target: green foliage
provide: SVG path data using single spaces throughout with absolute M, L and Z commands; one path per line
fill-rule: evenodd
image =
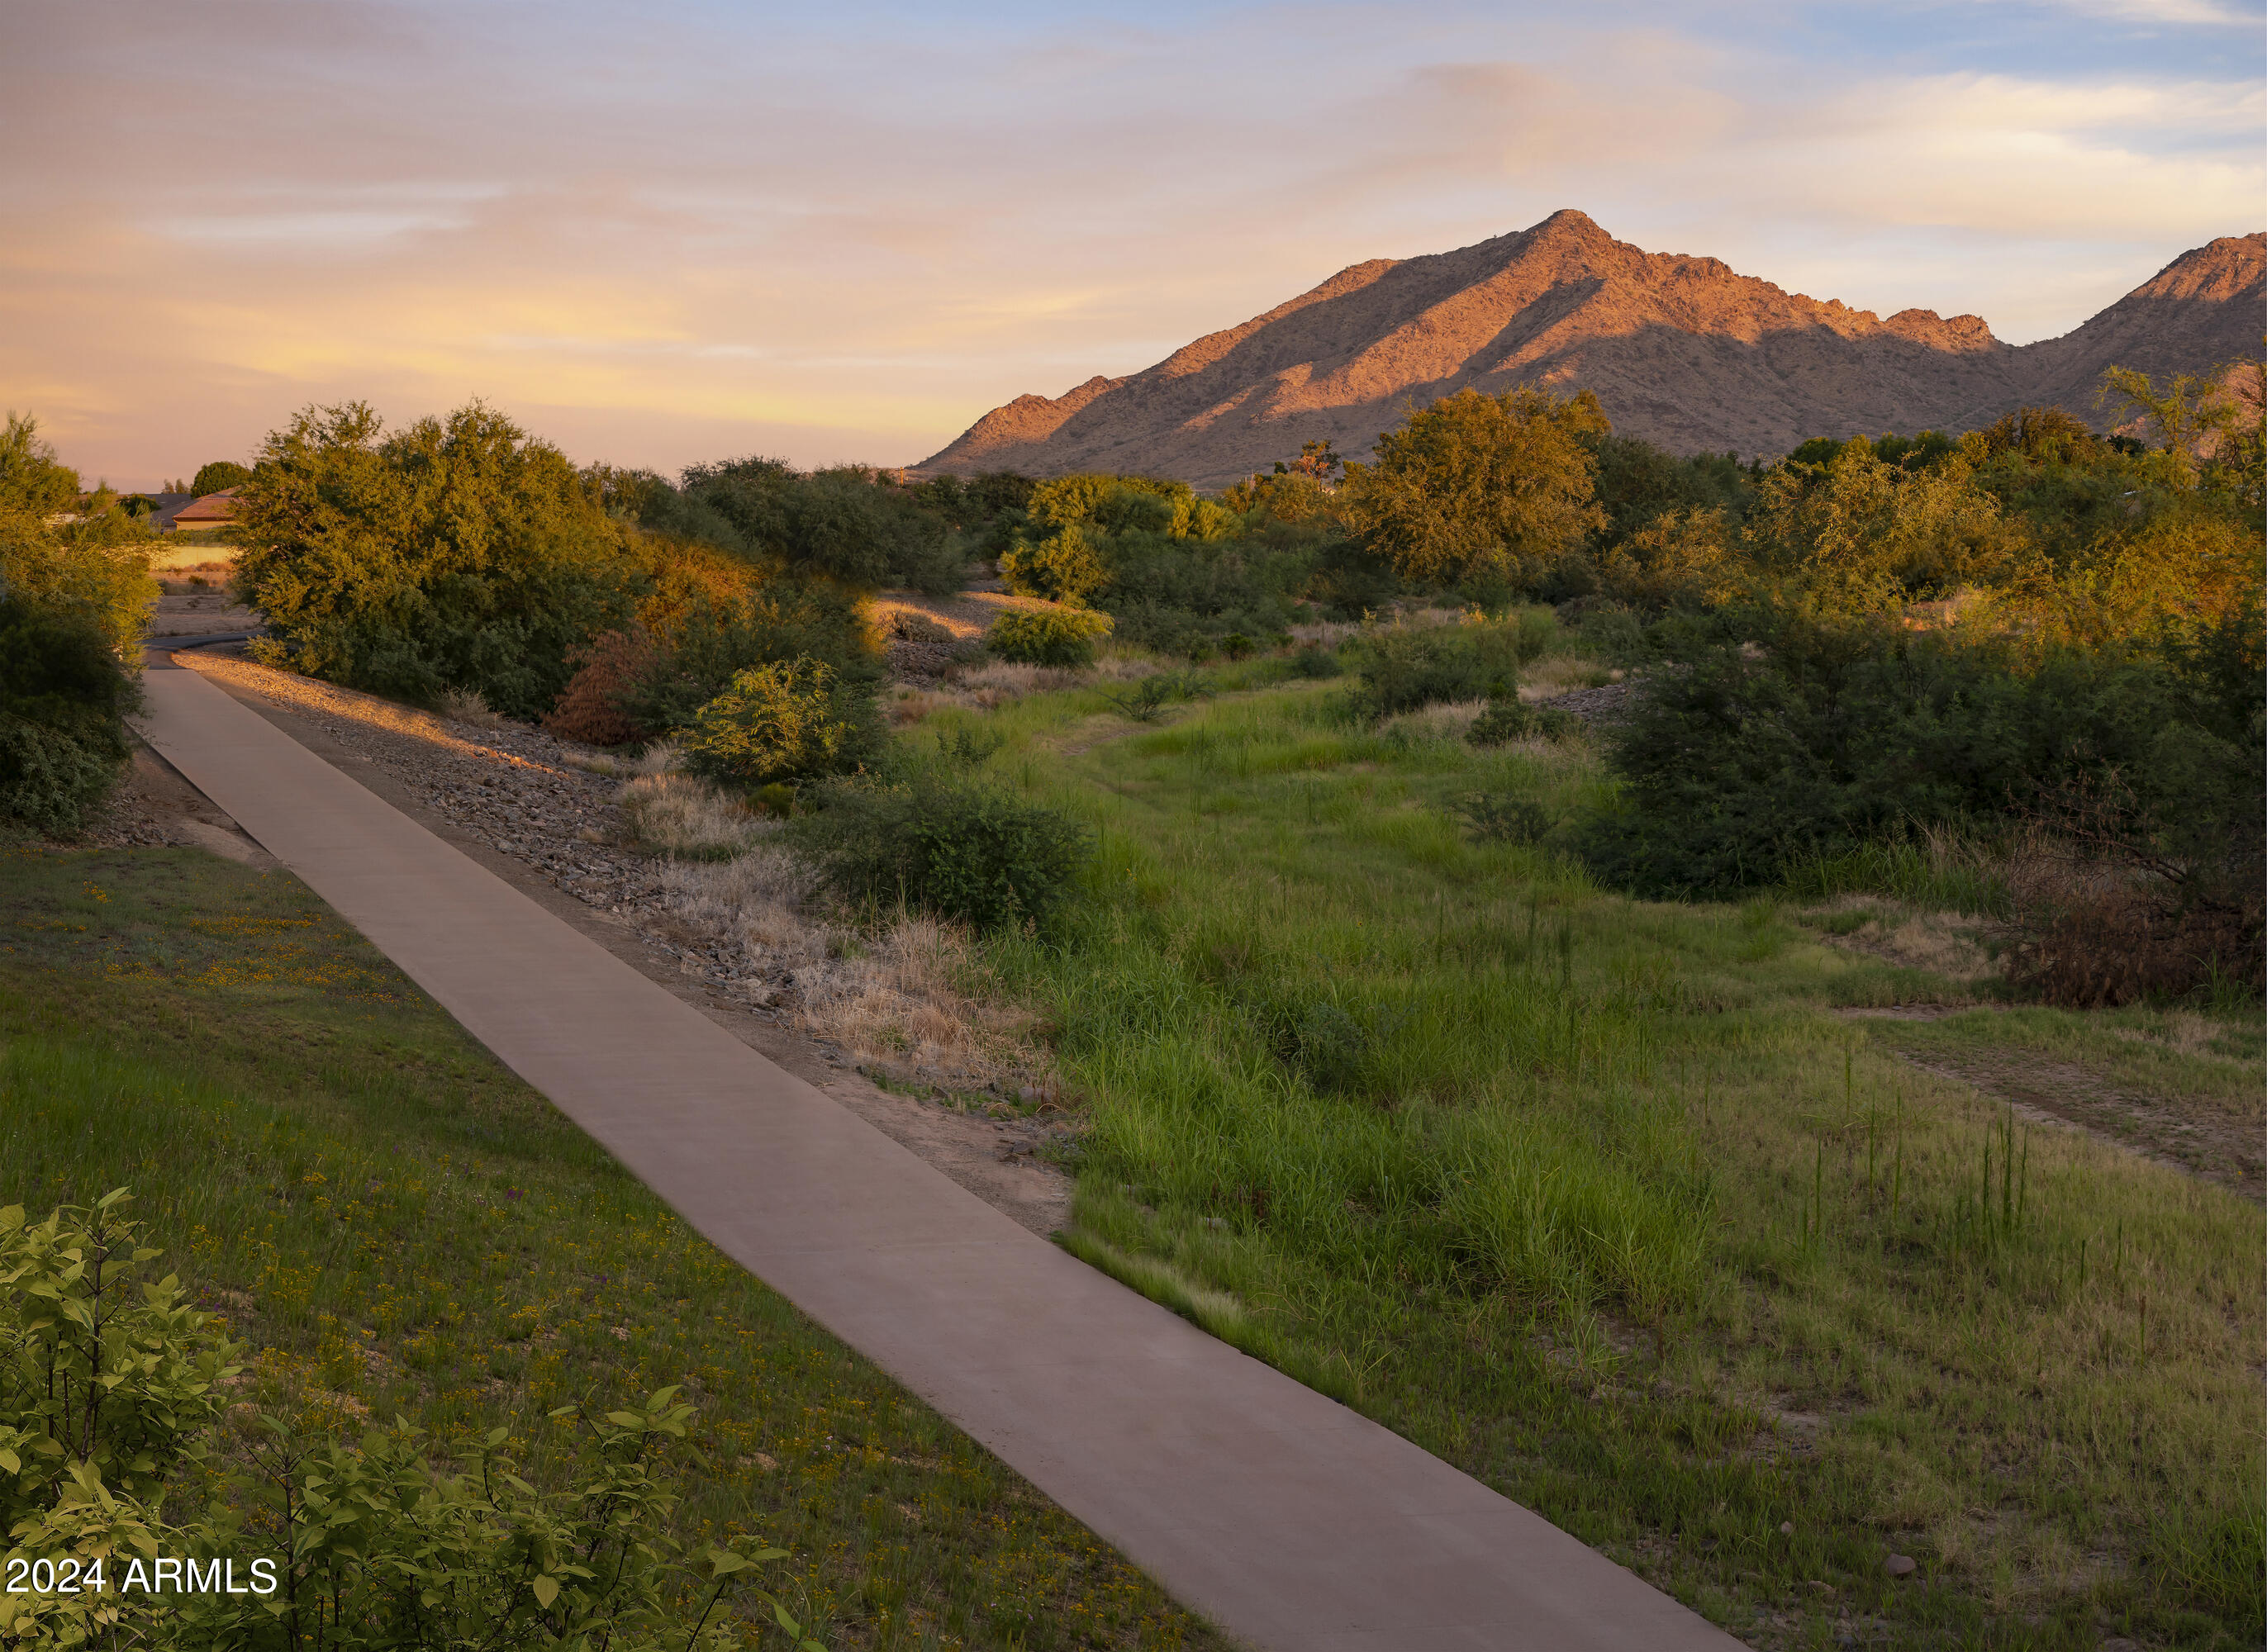
M 1846 442 L 1823 467 L 1784 466 L 1765 477 L 1750 515 L 1745 538 L 1759 592 L 1776 605 L 1824 618 L 1892 613 L 1914 602 L 1950 596 L 1964 587 L 2003 581 L 2014 569 L 2016 540 L 2003 523 L 1998 502 L 1978 485 L 1964 462 L 1910 471 L 1883 461 L 1865 438 Z
M 1091 523 L 1111 531 L 1137 530 L 1168 533 L 1185 527 L 1196 503 L 1194 492 L 1185 483 L 1145 477 L 1104 473 L 1081 473 L 1036 483 L 1024 507 L 1033 523 L 1050 529 Z
M 1170 704 L 1206 697 L 1212 691 L 1199 679 L 1188 673 L 1159 671 L 1137 680 L 1127 691 L 1115 692 L 1103 690 L 1103 697 L 1121 714 L 1134 721 L 1145 723 L 1156 721 Z
M 1412 711 L 1431 704 L 1515 697 L 1518 669 L 1525 656 L 1520 626 L 1489 623 L 1425 627 L 1393 626 L 1368 631 L 1348 646 L 1359 675 L 1358 709 L 1366 716 L 1380 718 Z
M 639 523 L 650 530 L 703 540 L 806 575 L 819 575 L 861 590 L 906 585 L 932 595 L 948 595 L 961 588 L 967 559 L 965 548 L 938 514 L 868 466 L 845 465 L 804 473 L 778 459 L 752 457 L 687 467 L 676 490 L 657 478 L 645 478 L 627 501 Z
M 1017 537 L 998 561 L 1001 575 L 1011 593 L 1075 605 L 1081 604 L 1110 582 L 1110 573 L 1088 528 L 1072 522 L 1039 542 Z
M 92 614 L 20 596 L 0 595 L 0 818 L 55 836 L 69 836 L 81 829 L 87 810 L 110 789 L 128 754 L 123 716 L 137 700 L 137 687 Z
M 199 469 L 187 491 L 201 497 L 209 494 L 242 486 L 253 480 L 253 471 L 248 467 L 232 461 L 218 460 L 205 464 Z
M 1778 882 L 1803 860 L 1912 828 L 2043 808 L 2067 787 L 2112 773 L 2148 775 L 2167 731 L 2178 724 L 2234 732 L 2258 704 L 2256 683 L 2244 701 L 2223 702 L 2197 672 L 2139 651 L 2058 650 L 2021 670 L 2000 646 L 1879 625 L 1823 630 L 1789 625 L 1756 658 L 1724 647 L 1649 673 L 1609 742 L 1611 764 L 1624 783 L 1618 804 L 1584 827 L 1582 852 L 1603 880 L 1651 894 L 1713 894 Z M 2201 802 L 2161 786 L 2155 793 L 2166 822 Z
M 855 903 L 907 904 L 987 929 L 1046 926 L 1075 893 L 1079 872 L 1091 853 L 1088 833 L 1063 814 L 1022 801 L 982 781 L 924 769 L 895 781 L 844 781 L 819 789 L 816 811 L 789 823 L 789 840 L 819 869 L 825 882 L 840 897 Z
M 1903 469 L 1918 470 L 1933 464 L 1962 450 L 1959 443 L 1945 433 L 1926 429 L 1911 439 L 1891 433 L 1873 440 L 1860 435 L 1842 441 L 1816 437 L 1806 440 L 1786 456 L 1786 466 L 1827 468 L 1854 442 L 1860 443 L 1880 463 Z M 2036 418 L 2040 410 L 2024 410 Z
M 19 1205 L 0 1209 L 0 1529 L 11 1530 L 52 1509 L 77 1484 L 73 1471 L 85 1471 L 119 1497 L 150 1502 L 191 1453 L 224 1405 L 219 1385 L 239 1368 L 230 1362 L 242 1350 L 203 1331 L 207 1316 L 188 1304 L 176 1276 L 146 1278 L 147 1264 L 160 1254 L 122 1215 L 128 1197 L 120 1189 L 84 1209 L 66 1206 L 32 1224 Z
M 112 647 L 125 656 L 137 647 L 158 590 L 148 570 L 153 531 L 106 487 L 82 500 L 77 473 L 57 463 L 53 449 L 38 436 L 36 420 L 11 413 L 0 433 L 0 596 L 26 599 L 59 612 L 77 614 L 99 628 Z
M 983 635 L 984 647 L 999 658 L 1012 662 L 1068 668 L 1091 665 L 1097 640 L 1111 633 L 1112 627 L 1109 616 L 1090 610 L 1054 608 L 1039 610 L 1010 609 L 1000 613 Z
M 150 1282 L 147 1265 L 159 1255 L 119 1213 L 128 1195 L 120 1188 L 85 1209 L 67 1206 L 29 1225 L 19 1205 L 0 1210 L 0 1509 L 17 1553 L 104 1563 L 105 1589 L 0 1597 L 0 1648 L 68 1647 L 112 1640 L 127 1625 L 158 1645 L 295 1651 L 308 1645 L 388 1652 L 569 1645 L 722 1652 L 742 1644 L 742 1626 L 715 1611 L 728 1587 L 762 1601 L 794 1645 L 819 1652 L 778 1602 L 744 1575 L 785 1553 L 733 1542 L 690 1553 L 665 1531 L 677 1496 L 657 1473 L 662 1446 L 683 1436 L 693 1411 L 665 1387 L 634 1410 L 558 1409 L 593 1436 L 600 1466 L 589 1482 L 562 1493 L 539 1493 L 498 1453 L 508 1431 L 492 1430 L 456 1473 L 435 1466 L 406 1420 L 354 1445 L 304 1438 L 285 1420 L 262 1414 L 242 1420 L 257 1438 L 250 1503 L 216 1503 L 176 1524 L 161 1517 L 160 1499 L 186 1464 L 214 1458 L 210 1436 L 242 1348 L 214 1332 L 172 1275 Z M 200 1557 L 240 1548 L 247 1528 L 274 1540 L 267 1577 L 247 1563 L 237 1592 L 126 1592 L 130 1568 L 162 1554 Z
M 684 742 L 687 764 L 696 773 L 751 788 L 839 773 L 855 765 L 872 749 L 879 735 L 871 694 L 846 683 L 825 662 L 804 658 L 740 671 L 724 692 L 701 708 Z
M 1753 488 L 1750 475 L 1733 454 L 1679 457 L 1640 438 L 1603 434 L 1589 439 L 1596 466 L 1596 500 L 1605 518 L 1591 542 L 1594 559 L 1624 543 L 1649 523 L 1665 515 L 1717 513 L 1737 521 Z
M 1560 822 L 1540 802 L 1529 796 L 1496 791 L 1478 791 L 1462 795 L 1454 801 L 1455 811 L 1466 821 L 1476 841 L 1530 846 L 1541 843 Z
M 1493 746 L 1528 738 L 1562 740 L 1581 733 L 1582 720 L 1563 709 L 1544 705 L 1530 705 L 1513 694 L 1495 698 L 1466 733 L 1469 742 L 1476 746 Z
M 40 516 L 73 510 L 78 503 L 81 482 L 77 471 L 61 464 L 52 446 L 39 436 L 36 418 L 10 411 L 0 428 L 0 513 L 21 512 Z
M 1607 423 L 1596 398 L 1587 391 L 1562 400 L 1528 388 L 1492 398 L 1469 389 L 1411 414 L 1401 427 L 1379 437 L 1373 464 L 1348 465 L 1340 506 L 1355 538 L 1391 562 L 1405 577 L 1447 581 L 1489 575 L 1521 590 L 1538 590 L 1588 533 L 1604 525 L 1605 515 L 1594 502 L 1596 461 L 1584 438 L 1604 435 Z
M 549 711 L 574 671 L 569 652 L 597 633 L 625 625 L 652 572 L 598 496 L 559 452 L 479 404 L 387 434 L 366 404 L 304 411 L 266 440 L 253 480 L 238 495 L 242 545 L 236 581 L 246 600 L 261 610 L 297 669 L 371 691 L 429 703 L 449 690 L 475 691 L 502 713 L 528 719 Z
M 881 664 L 866 644 L 855 606 L 843 588 L 818 581 L 784 578 L 733 593 L 729 598 L 698 595 L 666 617 L 654 644 L 613 701 L 637 728 L 655 736 L 690 727 L 700 712 L 743 671 L 806 659 L 821 662 L 833 672 L 840 692 L 869 700 L 883 675 Z

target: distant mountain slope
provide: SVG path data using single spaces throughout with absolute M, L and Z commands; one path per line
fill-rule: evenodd
M 2109 366 L 2128 366 L 2158 376 L 2207 370 L 2239 356 L 2258 356 L 2267 328 L 2267 231 L 2217 239 L 2175 259 L 2156 276 L 2067 335 L 2024 347 L 2017 355 L 2024 361 L 2023 397 L 2034 405 L 2059 405 L 2098 425 L 2110 409 L 2095 404 L 2101 373 Z
M 1972 427 L 2023 402 L 2052 399 L 2090 419 L 2099 369 L 2112 360 L 2156 371 L 2212 366 L 2258 344 L 2267 234 L 2223 240 L 2185 255 L 2145 287 L 2067 337 L 2018 349 L 1996 340 L 1981 318 L 1908 309 L 1885 319 L 1739 274 L 1714 259 L 1649 253 L 1614 239 L 1581 212 L 1566 209 L 1532 228 L 1442 255 L 1358 264 L 1264 315 L 1194 341 L 1157 365 L 1123 379 L 1093 378 L 1058 398 L 1026 395 L 987 414 L 920 471 L 1015 469 L 1042 475 L 1090 469 L 1146 471 L 1219 486 L 1295 453 L 1304 441 L 1326 436 L 1348 457 L 1361 457 L 1408 408 L 1471 385 L 1493 392 L 1525 382 L 1596 391 L 1620 430 L 1678 450 L 1775 456 L 1810 435 Z

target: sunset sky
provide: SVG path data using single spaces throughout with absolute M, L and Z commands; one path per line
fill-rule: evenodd
M 0 406 L 34 413 L 68 464 L 128 488 L 239 457 L 298 406 L 360 397 L 401 420 L 483 396 L 576 457 L 658 467 L 758 450 L 802 461 L 913 462 L 1008 398 L 1143 368 L 1200 333 L 1237 323 L 1359 260 L 1452 249 L 1575 207 L 1647 250 L 1709 254 L 1787 288 L 1880 311 L 1977 311 L 2015 343 L 2065 332 L 2197 244 L 2261 228 L 2267 187 L 2258 0 L 1728 5 L 1568 8 L 1559 4 L 935 4 L 915 9 L 473 0 L 10 0 L 0 11 L 0 104 L 10 150 L 0 258 Z

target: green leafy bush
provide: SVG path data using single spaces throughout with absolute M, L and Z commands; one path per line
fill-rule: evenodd
M 1475 746 L 1491 746 L 1526 738 L 1564 740 L 1581 732 L 1582 720 L 1560 708 L 1529 705 L 1518 699 L 1515 694 L 1494 699 L 1467 732 L 1467 741 Z
M 805 658 L 761 666 L 737 673 L 728 689 L 701 709 L 684 741 L 687 767 L 708 778 L 749 787 L 818 778 L 852 768 L 872 749 L 879 735 L 870 696 L 843 682 L 833 668 L 822 662 Z
M 1500 842 L 1525 846 L 1541 842 L 1557 827 L 1559 821 L 1533 799 L 1497 792 L 1485 791 L 1469 793 L 1456 800 L 1454 807 L 1470 825 L 1473 837 L 1482 842 Z
M 840 897 L 855 903 L 906 903 L 987 928 L 1043 926 L 1072 895 L 1090 848 L 1086 830 L 1059 812 L 1022 802 L 979 782 L 923 771 L 895 783 L 842 781 L 818 792 L 819 808 L 789 822 L 790 840 Z
M 1582 853 L 1603 880 L 1647 893 L 1701 894 L 1776 883 L 1808 858 L 1920 827 L 2047 810 L 2071 787 L 2122 775 L 2132 786 L 2128 827 L 2165 852 L 2191 822 L 2210 815 L 2217 842 L 2243 830 L 2240 788 L 2197 790 L 2180 784 L 2168 730 L 2192 727 L 2240 757 L 2261 698 L 2256 672 L 2219 671 L 2136 647 L 2109 652 L 2054 648 L 2034 660 L 1988 638 L 1972 641 L 1880 625 L 1823 630 L 1787 625 L 1760 651 L 1713 647 L 1689 662 L 1650 671 L 1609 742 L 1610 762 L 1623 783 L 1618 801 L 1581 828 Z
M 1006 661 L 1066 668 L 1079 668 L 1093 663 L 1096 640 L 1111 633 L 1113 625 L 1108 616 L 1093 610 L 1056 608 L 1041 610 L 1013 609 L 1001 612 L 984 633 L 983 643 L 987 651 Z
M 1375 717 L 1393 716 L 1433 704 L 1515 696 L 1522 651 L 1518 629 L 1496 624 L 1416 628 L 1398 626 L 1371 631 L 1351 645 L 1361 682 L 1359 702 L 1363 713 Z
M 998 561 L 1001 576 L 1011 593 L 1073 604 L 1083 603 L 1110 582 L 1110 572 L 1093 537 L 1082 525 L 1073 522 L 1038 542 L 1018 537 Z
M 904 585 L 937 596 L 958 591 L 965 580 L 967 553 L 960 537 L 916 494 L 869 467 L 847 464 L 805 473 L 778 459 L 752 457 L 687 467 L 677 488 L 648 472 L 607 473 L 605 478 L 638 523 L 649 530 L 701 540 L 808 575 L 816 574 L 862 590 Z
M 265 442 L 254 479 L 238 494 L 242 545 L 236 584 L 263 613 L 298 670 L 372 691 L 429 704 L 451 689 L 477 691 L 495 711 L 528 720 L 550 710 L 576 669 L 568 653 L 599 632 L 624 627 L 652 577 L 629 536 L 561 454 L 479 404 L 387 434 L 364 404 L 304 412 Z
M 122 718 L 137 699 L 137 690 L 97 618 L 83 610 L 62 609 L 19 596 L 0 596 L 0 816 L 53 836 L 69 836 L 82 828 L 86 813 L 112 786 L 129 751 Z
M 223 1466 L 211 1442 L 243 1348 L 216 1334 L 172 1275 L 151 1282 L 148 1265 L 160 1254 L 123 1216 L 124 1189 L 28 1224 L 20 1205 L 0 1210 L 0 1511 L 16 1553 L 105 1567 L 101 1589 L 0 1595 L 0 1648 L 42 1648 L 121 1643 L 282 1652 L 319 1642 L 339 1652 L 437 1652 L 451 1648 L 613 1647 L 621 1652 L 725 1652 L 745 1643 L 750 1629 L 716 1609 L 728 1589 L 760 1602 L 798 1652 L 821 1652 L 773 1596 L 747 1585 L 752 1569 L 785 1555 L 736 1541 L 691 1551 L 664 1529 L 677 1496 L 658 1472 L 664 1447 L 683 1436 L 693 1411 L 666 1387 L 634 1409 L 554 1411 L 594 1437 L 602 1464 L 587 1483 L 553 1494 L 537 1491 L 500 1455 L 501 1429 L 471 1449 L 460 1473 L 434 1466 L 419 1431 L 404 1420 L 352 1445 L 303 1436 L 287 1422 L 238 1403 L 253 1472 L 226 1487 L 247 1500 L 176 1513 L 160 1503 L 192 1461 Z M 237 1576 L 238 1592 L 126 1591 L 153 1557 L 242 1553 L 245 1530 L 259 1531 L 266 1559 Z
M 678 603 L 649 631 L 655 646 L 621 688 L 610 693 L 610 702 L 649 736 L 688 729 L 701 710 L 745 670 L 806 659 L 819 661 L 834 671 L 842 692 L 869 700 L 884 673 L 881 663 L 869 649 L 853 600 L 841 587 L 788 575 L 721 596 L 701 591 Z

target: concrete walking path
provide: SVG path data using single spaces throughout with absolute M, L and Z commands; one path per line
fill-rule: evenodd
M 723 1251 L 979 1440 L 1193 1609 L 1268 1652 L 1735 1652 L 1739 1643 L 1595 1551 L 1398 1436 L 1232 1349 L 1023 1229 L 816 1090 L 785 1072 L 191 671 L 152 658 L 141 727 L 149 743 L 460 1021 Z

